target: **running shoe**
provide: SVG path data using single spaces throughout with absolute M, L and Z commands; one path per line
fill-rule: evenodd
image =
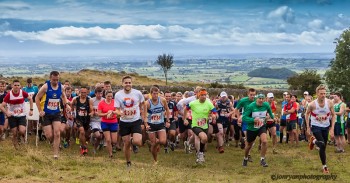
M 265 160 L 266 159 L 262 159 L 260 162 L 260 164 L 264 167 L 268 167 L 268 165 Z
M 242 166 L 246 167 L 248 163 L 248 159 L 243 159 L 243 161 Z
M 312 150 L 313 150 L 315 143 L 314 145 L 313 140 L 316 138 L 313 136 L 311 136 L 309 142 L 309 149 Z
M 221 145 L 218 149 L 219 153 L 224 153 L 224 147 L 222 146 Z
M 329 174 L 330 173 L 328 167 L 324 167 L 323 170 L 324 175 L 325 174 Z

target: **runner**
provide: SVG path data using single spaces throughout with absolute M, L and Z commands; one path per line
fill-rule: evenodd
M 0 110 L 7 115 L 10 128 L 13 136 L 12 140 L 14 146 L 17 151 L 18 147 L 18 138 L 23 137 L 23 140 L 24 139 L 26 131 L 26 118 L 25 99 L 26 97 L 29 101 L 30 105 L 30 109 L 29 114 L 31 117 L 33 114 L 33 101 L 29 94 L 21 89 L 19 80 L 14 80 L 13 82 L 13 86 L 12 90 L 8 93 L 6 95 L 3 100 L 2 104 L 0 106 Z M 8 110 L 4 109 L 8 104 Z
M 144 97 L 140 91 L 132 88 L 132 80 L 131 76 L 124 76 L 122 79 L 123 90 L 118 91 L 115 95 L 114 100 L 115 98 L 115 106 L 118 110 L 118 114 L 121 115 L 119 124 L 120 128 L 119 132 L 121 136 L 124 143 L 124 152 L 126 160 L 127 167 L 131 166 L 130 156 L 131 156 L 130 150 L 131 145 L 135 145 L 140 146 L 142 145 L 141 116 L 140 111 L 141 106 L 144 105 Z M 142 118 L 145 119 L 145 115 L 144 113 Z
M 346 123 L 347 133 L 347 140 L 348 142 L 346 143 L 350 144 L 350 100 L 349 103 L 348 101 L 346 105 L 347 119 Z
M 288 93 L 289 92 L 284 92 L 283 95 L 283 99 L 281 108 L 282 108 L 281 114 L 280 125 L 280 139 L 279 143 L 282 143 L 283 142 L 284 134 L 283 132 L 287 125 L 286 115 L 283 114 L 283 110 L 285 106 L 288 102 L 286 101 L 286 97 Z M 288 133 L 286 133 L 286 144 L 288 141 L 288 137 L 289 137 Z
M 87 155 L 88 152 L 86 139 L 89 139 L 90 119 L 93 115 L 94 111 L 93 110 L 93 103 L 88 96 L 88 92 L 87 88 L 84 86 L 79 90 L 80 96 L 74 98 L 71 105 L 75 109 L 76 113 L 75 115 L 76 117 L 76 124 L 79 131 L 79 139 L 81 144 L 80 149 L 80 154 L 83 155 Z
M 345 136 L 344 138 L 345 132 L 345 125 L 344 116 L 346 108 L 345 104 L 343 103 L 341 99 L 342 95 L 338 92 L 337 91 L 334 95 L 334 100 L 333 98 L 334 104 L 334 111 L 336 115 L 336 119 L 334 129 L 334 133 L 336 145 L 336 148 L 335 153 L 343 153 L 345 152 L 344 147 L 345 149 Z
M 65 105 L 64 107 L 63 102 L 61 99 L 60 103 L 61 115 L 61 121 L 60 134 L 64 148 L 67 148 L 70 144 L 70 140 L 71 132 L 73 127 L 74 121 L 74 115 L 72 111 L 67 111 Z M 68 102 L 70 105 L 73 99 L 72 95 L 72 90 L 70 86 L 66 85 L 64 89 Z
M 159 151 L 160 145 L 165 145 L 167 142 L 165 127 L 168 128 L 170 127 L 169 113 L 169 109 L 165 98 L 159 96 L 159 89 L 156 87 L 151 87 L 150 91 L 152 99 L 149 99 L 149 100 L 145 102 L 146 107 L 144 109 L 144 113 L 148 113 L 148 117 L 144 119 L 144 123 L 146 128 L 148 132 L 148 136 L 150 140 L 151 144 L 151 151 L 154 161 L 156 165 L 158 160 L 157 158 L 157 154 Z M 166 123 L 164 123 L 164 120 L 166 120 Z
M 186 107 L 184 111 L 184 125 L 189 125 L 189 121 L 187 120 L 188 112 L 190 109 L 192 112 L 192 122 L 191 126 L 194 133 L 195 139 L 195 145 L 197 152 L 197 157 L 196 162 L 200 164 L 204 163 L 205 162 L 204 155 L 205 146 L 207 142 L 208 136 L 207 138 L 208 122 L 209 118 L 213 119 L 212 120 L 212 123 L 215 124 L 218 117 L 216 110 L 214 106 L 210 101 L 211 100 L 207 100 L 207 94 L 206 90 L 202 88 L 202 89 L 199 90 L 198 95 L 198 99 L 189 103 Z
M 102 148 L 100 146 L 100 143 L 103 137 L 103 131 L 101 125 L 101 119 L 100 114 L 98 111 L 98 107 L 100 102 L 105 99 L 102 96 L 102 88 L 98 87 L 96 87 L 94 93 L 94 97 L 90 99 L 92 102 L 94 111 L 94 115 L 91 119 L 90 126 L 90 128 L 93 134 L 94 142 L 93 144 L 94 148 L 93 151 L 95 155 L 98 148 Z M 114 105 L 114 100 L 113 102 L 113 107 Z
M 117 139 L 118 123 L 117 115 L 119 111 L 117 110 L 115 106 L 115 102 L 113 98 L 113 92 L 110 90 L 106 91 L 106 99 L 102 100 L 102 89 L 98 88 L 96 90 L 96 97 L 100 98 L 100 101 L 98 105 L 98 114 L 101 118 L 101 122 L 99 127 L 95 122 L 95 128 L 94 126 L 95 132 L 94 132 L 96 136 L 97 132 L 96 129 L 99 130 L 102 128 L 103 133 L 107 147 L 108 153 L 109 153 L 109 157 L 112 158 L 113 156 L 112 148 L 112 144 L 116 144 L 117 143 Z M 95 148 L 97 147 L 97 143 L 95 143 Z M 97 103 L 95 99 L 94 103 Z
M 5 120 L 6 122 L 5 114 L 1 109 L 0 111 L 0 138 L 3 139 L 5 138 L 5 133 L 4 133 L 6 129 L 5 128 Z M 4 80 L 0 80 L 0 104 L 4 103 L 3 102 L 3 98 L 4 99 L 7 93 L 5 90 L 6 86 L 6 82 Z
M 273 114 L 270 106 L 268 102 L 264 102 L 265 96 L 264 94 L 259 94 L 257 100 L 246 107 L 245 108 L 242 119 L 243 121 L 247 122 L 247 145 L 245 148 L 245 154 L 243 162 L 243 166 L 247 166 L 248 162 L 248 156 L 254 142 L 257 136 L 261 137 L 260 138 L 261 144 L 261 152 L 260 150 L 261 157 L 260 162 L 261 166 L 266 167 L 268 167 L 268 164 L 266 162 L 265 157 L 267 149 L 266 123 L 267 113 L 269 114 L 270 118 L 274 119 L 274 115 Z
M 292 100 L 291 98 L 291 94 L 287 94 L 285 98 L 287 102 L 283 109 L 283 114 L 286 115 L 287 129 L 288 134 L 289 132 L 289 137 L 292 145 L 295 140 L 295 142 L 298 147 L 298 142 L 299 142 L 298 138 L 297 127 L 297 122 L 298 118 L 297 115 L 298 107 L 295 96 L 294 95 Z
M 319 148 L 319 154 L 323 167 L 323 173 L 329 173 L 329 170 L 326 164 L 326 148 L 327 144 L 328 134 L 329 133 L 331 138 L 335 137 L 334 136 L 334 128 L 336 117 L 334 111 L 333 104 L 330 99 L 326 99 L 326 87 L 323 85 L 321 85 L 316 88 L 317 99 L 311 102 L 308 106 L 305 116 L 306 121 L 309 121 L 309 118 L 311 118 L 311 130 L 308 122 L 307 124 L 307 133 L 311 135 L 311 131 L 314 136 L 310 136 L 309 145 L 310 150 L 313 150 L 315 143 Z M 330 121 L 330 116 L 332 117 Z
M 68 103 L 68 101 L 63 89 L 63 85 L 59 81 L 59 76 L 60 76 L 58 71 L 52 71 L 50 74 L 50 80 L 46 81 L 46 82 L 40 89 L 35 99 L 36 104 L 41 117 L 43 117 L 43 121 L 42 124 L 43 128 L 46 138 L 50 140 L 53 145 L 54 158 L 57 159 L 59 150 L 60 140 L 60 128 L 61 124 L 60 117 L 60 111 L 59 106 L 60 100 L 63 100 L 63 105 L 66 106 L 67 111 L 70 111 L 71 109 Z M 41 100 L 43 100 L 43 105 L 39 105 Z
M 241 149 L 244 149 L 247 144 L 246 138 L 247 136 L 247 122 L 242 120 L 242 116 L 239 110 L 242 109 L 242 115 L 244 112 L 245 108 L 253 102 L 255 101 L 256 90 L 254 88 L 250 88 L 249 90 L 248 88 L 248 97 L 241 98 L 238 102 L 237 106 L 235 110 L 235 114 L 238 118 L 238 125 L 242 126 L 241 127 L 245 138 L 242 138 L 241 141 Z M 248 156 L 249 161 L 252 162 L 252 160 L 250 154 Z
M 276 127 L 276 123 L 277 119 L 275 113 L 277 109 L 276 106 L 277 105 L 275 101 L 274 100 L 274 94 L 272 93 L 268 93 L 267 96 L 267 101 L 269 104 L 273 114 L 275 117 L 276 118 L 271 118 L 268 113 L 266 123 L 266 127 L 269 131 L 272 137 L 273 153 L 273 154 L 277 154 L 276 146 L 277 142 Z
M 33 85 L 32 80 L 32 78 L 28 78 L 27 81 L 27 86 L 23 87 L 23 89 L 22 90 L 28 93 L 29 96 L 33 99 L 38 92 L 38 87 Z M 33 120 L 28 120 L 28 124 L 27 129 L 29 135 L 30 135 L 33 133 L 31 132 L 36 133 L 36 131 L 37 121 Z M 28 102 L 28 99 L 25 99 L 25 102 Z
M 176 102 L 173 100 L 172 99 L 172 93 L 169 91 L 165 91 L 165 97 L 169 111 L 169 114 L 170 126 L 166 128 L 168 142 L 166 143 L 165 152 L 168 153 L 168 146 L 170 146 L 170 148 L 173 152 L 175 148 L 176 131 L 177 127 L 178 111 L 176 106 Z
M 230 122 L 230 116 L 235 112 L 233 106 L 232 102 L 228 99 L 228 97 L 227 93 L 223 91 L 223 92 L 220 93 L 220 97 L 216 102 L 215 107 L 218 112 L 219 116 L 219 117 L 216 124 L 213 124 L 213 131 L 216 135 L 217 141 L 217 148 L 219 152 L 220 153 L 224 153 L 224 141 L 226 132 Z

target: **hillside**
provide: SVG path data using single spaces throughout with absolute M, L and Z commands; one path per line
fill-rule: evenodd
M 70 81 L 72 85 L 77 86 L 81 86 L 85 85 L 90 86 L 94 86 L 96 83 L 101 82 L 108 80 L 110 80 L 113 86 L 117 85 L 121 85 L 121 80 L 123 76 L 127 75 L 131 75 L 133 78 L 133 85 L 150 85 L 157 84 L 161 86 L 165 85 L 165 81 L 160 80 L 146 77 L 148 76 L 141 76 L 135 73 L 130 74 L 123 72 L 115 72 L 107 71 L 107 72 L 85 69 L 78 72 L 60 72 L 60 81 L 63 82 L 66 80 Z M 9 77 L 1 78 L 8 82 L 12 82 L 15 78 L 21 81 L 22 86 L 25 86 L 27 77 L 18 77 L 12 76 L 14 77 Z M 47 74 L 43 77 L 33 77 L 33 84 L 37 84 L 43 83 L 50 78 Z M 183 85 L 183 83 L 169 83 L 172 85 Z
M 296 74 L 298 74 L 297 73 L 289 69 L 285 68 L 278 68 L 274 69 L 265 67 L 261 68 L 260 68 L 250 71 L 248 74 L 249 77 L 258 77 L 265 78 L 282 79 L 287 79 L 287 78 L 292 76 Z

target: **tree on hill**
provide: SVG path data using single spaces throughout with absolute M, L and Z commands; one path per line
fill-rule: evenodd
M 287 79 L 287 83 L 290 85 L 290 89 L 293 90 L 309 91 L 309 94 L 313 95 L 315 92 L 316 87 L 320 85 L 322 83 L 320 74 L 317 74 L 317 70 L 313 70 L 305 69 L 303 72 L 303 73 L 292 76 Z
M 344 97 L 345 97 L 348 102 L 350 98 L 350 86 L 348 82 L 349 82 L 350 78 L 350 29 L 347 29 L 341 34 L 339 38 L 335 39 L 336 46 L 335 51 L 335 57 L 330 63 L 330 69 L 326 71 L 325 75 L 325 79 L 328 86 L 331 91 L 336 91 L 341 92 Z
M 161 54 L 163 55 L 159 55 L 156 62 L 157 62 L 158 65 L 160 65 L 164 73 L 166 81 L 166 85 L 167 85 L 168 73 L 168 71 L 172 68 L 174 60 L 173 62 L 173 55 L 167 54 L 169 55 L 165 54 Z
M 297 73 L 286 68 L 278 68 L 274 69 L 265 67 L 264 68 L 260 68 L 250 71 L 248 74 L 249 77 L 260 77 L 265 78 L 282 79 L 286 79 L 293 76 L 297 74 Z

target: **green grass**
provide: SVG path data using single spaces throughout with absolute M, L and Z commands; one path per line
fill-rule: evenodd
M 132 161 L 133 165 L 130 169 L 126 169 L 124 157 L 122 152 L 118 152 L 112 160 L 108 158 L 105 150 L 100 151 L 96 156 L 81 157 L 78 153 L 78 145 L 74 144 L 70 148 L 61 150 L 59 160 L 52 159 L 52 152 L 49 145 L 45 142 L 41 142 L 38 148 L 35 147 L 32 137 L 28 145 L 22 145 L 19 151 L 14 150 L 9 139 L 1 142 L 0 155 L 0 182 L 54 182 L 285 182 L 286 180 L 273 181 L 270 176 L 276 174 L 291 175 L 298 175 L 302 174 L 311 175 L 322 175 L 321 170 L 321 164 L 319 159 L 317 150 L 309 151 L 305 142 L 301 142 L 301 146 L 296 148 L 283 144 L 278 146 L 279 154 L 275 155 L 271 153 L 271 143 L 269 140 L 269 149 L 266 157 L 269 167 L 265 169 L 259 165 L 259 161 L 260 156 L 257 150 L 257 146 L 253 147 L 252 154 L 254 163 L 249 163 L 247 168 L 241 166 L 243 155 L 243 150 L 232 146 L 226 147 L 224 154 L 219 154 L 215 149 L 216 141 L 211 143 L 206 154 L 206 161 L 204 165 L 195 165 L 195 154 L 185 154 L 182 149 L 178 149 L 166 155 L 161 148 L 158 165 L 154 166 L 151 155 L 146 147 L 141 147 L 139 154 L 132 154 Z M 328 146 L 327 153 L 328 163 L 331 173 L 337 175 L 337 182 L 347 182 L 350 178 L 350 174 L 348 153 L 350 149 L 347 145 L 345 154 L 335 154 L 333 147 Z M 301 182 L 298 180 L 291 180 L 291 182 Z M 315 180 L 306 180 L 309 182 L 315 182 Z

